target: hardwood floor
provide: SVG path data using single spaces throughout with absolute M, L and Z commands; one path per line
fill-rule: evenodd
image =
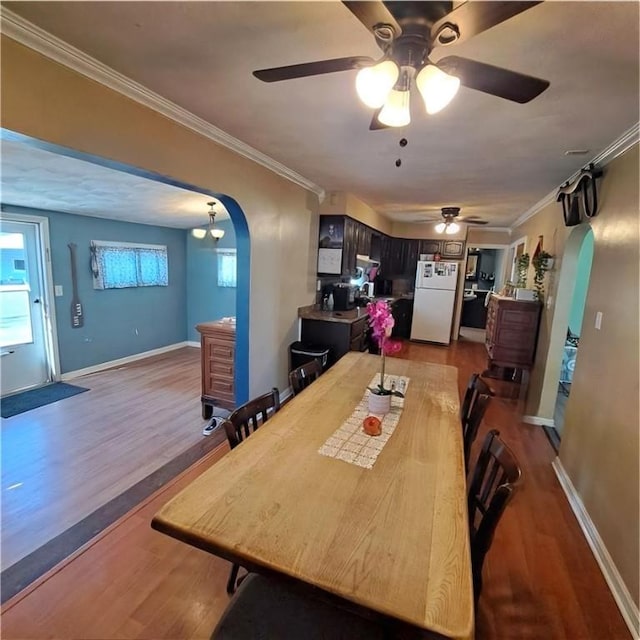
M 149 525 L 152 515 L 174 494 L 227 451 L 226 443 L 119 521 L 73 557 L 6 604 L 1 620 L 4 640 L 137 638 L 154 639 L 175 639 L 208 638 L 228 600 L 224 588 L 230 564 L 152 530 Z M 484 586 L 477 613 L 476 632 L 477 639 L 629 640 L 630 635 L 550 466 L 555 454 L 541 428 L 520 423 L 517 390 L 509 383 L 490 380 L 490 384 L 500 396 L 492 400 L 476 443 L 480 442 L 488 428 L 498 428 L 519 459 L 523 472 L 523 484 L 503 517 L 484 565 Z M 400 356 L 458 366 L 461 394 L 471 373 L 485 368 L 483 345 L 460 341 L 449 348 L 406 343 Z
M 91 390 L 82 394 L 2 420 L 2 571 L 67 529 L 202 439 L 203 420 L 200 405 L 200 350 L 188 347 L 123 366 L 74 379 L 73 383 Z

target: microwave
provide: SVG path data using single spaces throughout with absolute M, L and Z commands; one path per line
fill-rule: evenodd
M 336 284 L 333 290 L 334 306 L 334 310 L 339 311 L 346 311 L 355 308 L 355 295 L 357 287 L 347 284 Z

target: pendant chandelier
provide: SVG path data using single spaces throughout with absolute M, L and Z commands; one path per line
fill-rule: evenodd
M 216 243 L 224 236 L 225 232 L 223 229 L 217 228 L 214 227 L 216 211 L 214 209 L 215 202 L 208 202 L 207 204 L 210 208 L 208 213 L 209 217 L 209 223 L 207 228 L 194 228 L 191 232 L 193 237 L 199 239 L 203 239 L 207 237 L 210 237 L 214 239 Z

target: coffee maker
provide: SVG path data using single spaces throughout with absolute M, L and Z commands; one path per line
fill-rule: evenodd
M 355 308 L 355 295 L 357 287 L 354 286 L 347 283 L 339 283 L 334 286 L 333 292 L 334 304 L 334 311 L 346 311 Z

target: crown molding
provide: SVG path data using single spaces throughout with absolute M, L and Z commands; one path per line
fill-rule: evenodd
M 583 168 L 592 163 L 600 167 L 604 167 L 634 146 L 638 144 L 640 137 L 640 122 L 635 124 L 591 160 L 583 164 Z M 548 205 L 556 201 L 557 187 L 520 216 L 511 226 L 511 230 L 515 229 Z M 571 181 L 579 175 L 580 171 L 576 171 L 568 178 L 560 183 L 562 184 Z
M 3 7 L 0 12 L 2 33 L 22 44 L 55 61 L 157 112 L 191 130 L 270 170 L 274 173 L 316 194 L 322 202 L 325 195 L 324 189 L 301 175 L 176 104 L 166 99 L 88 55 L 9 10 Z

